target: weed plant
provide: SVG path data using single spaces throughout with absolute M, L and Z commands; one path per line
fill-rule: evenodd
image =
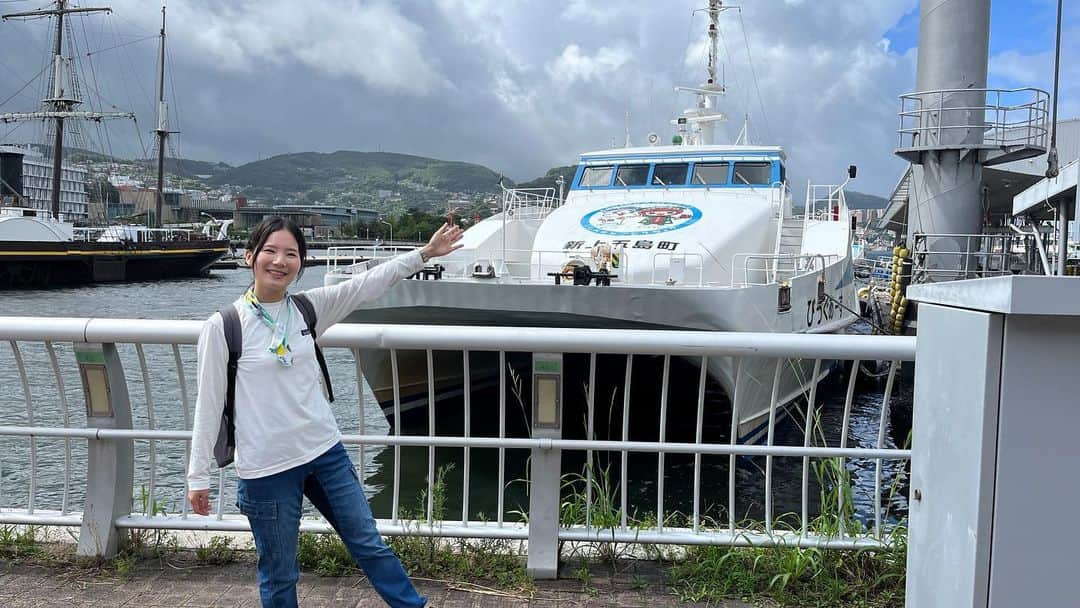
M 714 546 L 693 547 L 687 550 L 685 558 L 672 564 L 671 585 L 680 599 L 687 602 L 714 601 L 734 597 L 769 597 L 782 606 L 819 607 L 898 608 L 903 606 L 906 569 L 907 529 L 901 524 L 883 530 L 880 548 L 856 550 L 834 550 L 788 546 L 739 548 Z M 820 489 L 821 512 L 807 524 L 808 534 L 816 537 L 868 536 L 870 532 L 855 515 L 850 472 L 838 457 L 814 461 L 812 468 Z M 773 531 L 791 533 L 780 538 L 793 538 L 801 531 L 798 515 L 787 514 L 775 519 Z M 757 532 L 764 532 L 760 524 L 745 522 L 739 527 Z M 890 488 L 889 503 L 904 475 L 898 475 Z M 816 435 L 821 443 L 820 425 L 815 419 Z
M 32 526 L 21 527 L 9 525 L 0 527 L 0 558 L 15 560 L 36 556 L 43 551 L 37 537 L 37 529 Z

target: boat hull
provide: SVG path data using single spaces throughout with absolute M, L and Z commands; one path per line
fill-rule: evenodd
M 175 278 L 207 276 L 211 265 L 228 252 L 228 241 L 205 241 L 200 240 L 162 243 L 58 242 L 0 242 L 0 289 L 21 288 L 36 288 L 106 282 L 142 281 Z
M 381 297 L 351 314 L 345 321 L 367 323 L 484 326 L 734 331 L 801 333 L 839 332 L 858 317 L 829 298 L 822 304 L 819 288 L 836 301 L 854 304 L 855 296 L 850 265 L 843 262 L 791 279 L 790 309 L 778 311 L 778 284 L 757 285 L 735 288 L 578 286 L 499 281 L 405 280 Z M 809 392 L 810 388 L 828 374 L 832 362 L 822 362 L 815 377 L 813 360 L 754 357 L 712 357 L 707 362 L 709 376 L 718 381 L 732 401 L 740 442 L 766 442 L 770 412 L 782 418 L 786 406 Z M 361 354 L 361 365 L 368 383 L 392 425 L 400 413 L 403 425 L 425 421 L 428 396 L 426 355 L 421 351 L 398 352 L 398 403 L 395 409 L 390 351 L 373 350 Z M 434 390 L 437 403 L 446 396 L 460 395 L 466 383 L 459 353 L 434 353 L 436 374 Z M 470 366 L 470 390 L 498 382 L 499 369 L 489 363 L 484 367 Z M 456 365 L 445 363 L 450 355 L 458 358 Z M 774 377 L 778 376 L 774 398 Z

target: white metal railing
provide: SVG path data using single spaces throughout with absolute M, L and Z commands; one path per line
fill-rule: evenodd
M 523 219 L 541 219 L 547 216 L 551 211 L 560 206 L 562 202 L 555 188 L 534 188 L 512 189 L 502 187 L 503 193 L 503 209 L 506 213 L 508 219 L 512 218 Z
M 948 89 L 910 93 L 900 96 L 901 108 L 899 113 L 898 148 L 902 150 L 919 150 L 943 147 L 966 147 L 1003 149 L 1016 148 L 1046 149 L 1049 130 L 1049 93 L 1033 88 L 1012 89 Z
M 846 220 L 848 213 L 843 185 L 813 184 L 808 182 L 804 222 L 807 224 L 812 221 L 826 222 L 830 221 L 837 222 Z
M 76 240 L 119 243 L 126 242 L 148 243 L 178 240 L 189 240 L 191 236 L 191 230 L 174 228 L 152 228 L 134 225 L 117 225 L 113 226 L 89 227 L 78 227 L 73 229 L 73 233 Z
M 1026 233 L 1010 234 L 914 234 L 912 244 L 912 271 L 911 282 L 916 284 L 1018 274 L 1045 274 L 1045 263 L 1038 254 L 1038 250 L 1034 235 Z
M 371 246 L 334 246 L 326 248 L 327 272 L 340 272 L 346 269 L 354 270 L 358 267 L 365 270 L 370 268 L 393 256 L 389 254 L 375 258 L 375 248 Z
M 775 284 L 809 272 L 819 272 L 839 261 L 841 256 L 833 254 L 744 254 L 733 255 L 732 270 L 732 287 Z M 741 281 L 736 278 L 742 276 Z
M 630 249 L 622 248 L 618 267 L 609 264 L 608 272 L 616 276 L 612 280 L 612 285 L 645 285 L 650 286 L 691 285 L 700 287 L 712 284 L 705 281 L 705 259 L 701 253 L 653 252 L 642 249 Z M 498 256 L 504 252 L 482 251 L 474 252 L 460 272 L 444 272 L 444 278 L 473 278 L 473 268 L 478 264 L 483 266 L 489 264 L 494 268 L 503 270 L 511 277 L 518 280 L 529 280 L 542 283 L 553 282 L 554 278 L 546 275 L 550 272 L 560 272 L 568 262 L 579 260 L 592 268 L 596 263 L 590 248 L 577 250 L 569 249 L 544 250 L 540 249 L 505 249 L 505 258 Z M 678 279 L 672 283 L 669 276 L 659 272 L 662 260 L 668 260 L 669 268 L 672 259 L 696 260 L 698 265 L 685 268 L 696 273 L 696 280 Z M 646 278 L 636 278 L 633 271 L 648 263 L 652 273 Z
M 376 513 L 381 533 L 547 541 L 531 537 L 527 518 L 507 518 L 505 459 L 510 450 L 558 450 L 588 454 L 588 461 L 603 453 L 621 464 L 617 491 L 622 524 L 606 530 L 591 524 L 593 468 L 586 468 L 585 521 L 562 522 L 556 540 L 687 544 L 790 545 L 841 548 L 875 547 L 886 541 L 883 464 L 910 460 L 910 450 L 885 447 L 885 427 L 897 369 L 915 356 L 915 338 L 888 336 L 729 333 L 526 328 L 355 325 L 336 325 L 320 339 L 339 373 L 334 384 L 341 383 L 342 348 L 355 358 L 356 388 L 361 390 L 365 375 L 356 354 L 365 349 L 388 349 L 394 377 L 394 414 L 401 421 L 399 353 L 418 350 L 426 355 L 428 401 L 434 401 L 433 352 L 460 352 L 466 397 L 461 403 L 465 434 L 456 437 L 437 434 L 433 408 L 428 408 L 428 435 L 405 435 L 399 423 L 387 436 L 366 427 L 364 391 L 339 388 L 338 395 L 357 395 L 357 425 L 348 429 L 343 442 L 354 447 L 361 479 L 369 477 L 374 445 L 393 448 L 390 512 Z M 194 345 L 203 323 L 194 321 L 0 317 L 0 339 L 9 345 L 12 362 L 0 368 L 4 397 L 0 437 L 7 447 L 0 456 L 0 524 L 80 525 L 83 515 L 77 508 L 86 444 L 130 439 L 137 442 L 135 487 L 145 488 L 145 499 L 114 521 L 116 527 L 203 530 L 249 530 L 246 521 L 232 509 L 226 471 L 218 471 L 215 514 L 207 518 L 189 514 L 184 480 L 193 410 L 190 379 L 195 366 Z M 508 353 L 587 353 L 589 385 L 586 439 L 551 439 L 507 434 Z M 740 444 L 734 431 L 726 441 L 704 437 L 705 373 L 710 361 L 748 356 L 776 359 L 765 446 Z M 807 424 L 801 445 L 777 445 L 775 434 L 781 412 L 778 388 L 792 361 L 813 362 L 813 378 L 832 360 L 854 360 L 844 404 L 844 433 L 837 448 L 817 444 Z M 696 402 L 696 429 L 694 441 L 669 441 L 662 430 L 656 441 L 632 440 L 629 434 L 631 383 L 654 381 L 638 377 L 634 362 L 644 354 L 663 358 L 662 402 L 657 416 L 633 423 L 667 429 L 669 368 L 673 357 L 686 357 L 702 366 Z M 860 459 L 874 462 L 873 523 L 866 533 L 848 530 L 823 537 L 808 527 L 811 459 Z M 71 348 L 78 343 L 118 344 L 126 350 L 127 388 L 132 396 L 132 428 L 87 428 L 84 410 L 70 390 L 80 386 Z M 664 488 L 664 454 L 693 454 L 693 504 L 684 525 L 671 526 L 663 489 L 658 494 L 654 525 L 629 522 L 627 457 L 631 454 L 655 454 L 660 462 L 655 483 Z M 861 361 L 892 361 L 878 413 L 879 433 L 873 446 L 848 447 L 846 436 Z M 470 399 L 470 355 L 483 351 L 498 353 L 498 435 L 476 436 L 469 433 L 478 414 Z M 594 422 L 600 415 L 594 393 L 598 356 L 625 355 L 621 436 L 613 429 L 608 439 L 597 439 Z M 462 516 L 433 524 L 435 448 L 461 448 L 465 458 Z M 764 531 L 740 528 L 734 482 L 739 457 L 764 457 Z M 469 453 L 480 448 L 498 449 L 497 516 L 481 522 L 470 518 Z M 801 460 L 801 528 L 784 530 L 774 524 L 775 459 Z M 401 514 L 401 448 L 427 448 L 426 507 L 417 520 L 406 520 Z M 703 456 L 728 458 L 730 488 L 723 522 L 705 518 L 701 496 Z M 532 493 L 542 493 L 559 507 L 561 479 L 527 478 Z M 789 406 L 806 420 L 814 420 L 819 398 L 814 382 L 802 403 Z M 45 476 L 64 478 L 59 505 L 42 497 L 39 488 Z M 330 531 L 325 520 L 304 520 L 302 530 Z M 160 470 L 171 466 L 171 483 Z M 732 431 L 740 416 L 732 412 Z M 40 380 L 55 377 L 56 386 Z M 27 447 L 12 448 L 21 439 Z M 613 398 L 609 415 L 618 407 Z

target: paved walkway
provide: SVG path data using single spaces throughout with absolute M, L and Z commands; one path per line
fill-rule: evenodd
M 0 608 L 76 607 L 99 608 L 110 607 L 155 608 L 198 607 L 259 608 L 253 559 L 246 557 L 239 562 L 218 566 L 201 564 L 173 553 L 165 560 L 143 559 L 121 578 L 116 572 L 59 564 L 0 561 Z M 670 606 L 707 606 L 703 604 L 682 604 L 666 587 L 662 570 L 645 561 L 634 575 L 622 574 L 611 577 L 609 567 L 593 566 L 588 590 L 577 578 L 538 582 L 531 594 L 506 592 L 482 587 L 415 578 L 416 585 L 436 608 L 536 607 L 583 608 L 662 608 Z M 384 606 L 365 578 L 358 576 L 322 577 L 305 571 L 301 576 L 298 591 L 302 608 Z M 709 604 L 710 608 L 750 608 L 744 602 Z

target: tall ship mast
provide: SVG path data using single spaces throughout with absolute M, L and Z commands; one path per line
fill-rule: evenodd
M 77 228 L 63 217 L 61 205 L 65 179 L 76 184 L 67 188 L 85 188 L 63 164 L 66 121 L 80 120 L 100 121 L 117 118 L 135 119 L 131 111 L 102 112 L 81 110 L 82 101 L 73 59 L 64 52 L 65 18 L 74 14 L 111 13 L 108 7 L 72 7 L 67 0 L 56 0 L 50 8 L 2 15 L 4 22 L 46 18 L 55 19 L 55 40 L 53 44 L 51 78 L 47 95 L 38 111 L 0 113 L 0 123 L 46 121 L 51 142 L 51 186 L 47 209 L 34 208 L 23 193 L 23 168 L 29 149 L 0 143 L 0 289 L 100 282 L 149 280 L 208 275 L 210 265 L 229 251 L 224 229 L 214 236 L 207 227 L 203 234 L 163 227 L 164 161 L 169 128 L 165 90 L 165 8 L 162 13 L 158 83 L 158 114 L 155 132 L 158 142 L 156 197 L 149 226 L 115 225 L 98 228 Z M 12 205 L 2 206 L 10 198 Z
M 155 209 L 153 226 L 160 229 L 164 198 L 164 164 L 166 152 L 166 142 L 168 137 L 172 132 L 168 128 L 168 110 L 165 95 L 165 67 L 166 55 L 165 51 L 166 37 L 165 7 L 162 6 L 162 24 L 160 32 L 160 52 L 158 82 L 159 86 L 159 95 L 157 108 L 158 112 L 157 127 L 154 132 L 158 140 L 157 172 Z
M 111 8 L 105 7 L 92 8 L 68 7 L 68 0 L 56 0 L 56 7 L 2 15 L 3 20 L 22 20 L 54 17 L 56 21 L 55 46 L 53 57 L 52 81 L 50 89 L 50 96 L 42 101 L 42 109 L 34 112 L 0 114 L 0 123 L 43 120 L 53 120 L 51 192 L 50 196 L 51 210 L 54 218 L 60 218 L 60 201 L 65 119 L 75 119 L 99 121 L 114 118 L 135 118 L 132 112 L 107 112 L 75 111 L 76 107 L 82 104 L 75 86 L 76 80 L 71 58 L 65 57 L 63 53 L 64 19 L 68 14 L 111 13 Z

